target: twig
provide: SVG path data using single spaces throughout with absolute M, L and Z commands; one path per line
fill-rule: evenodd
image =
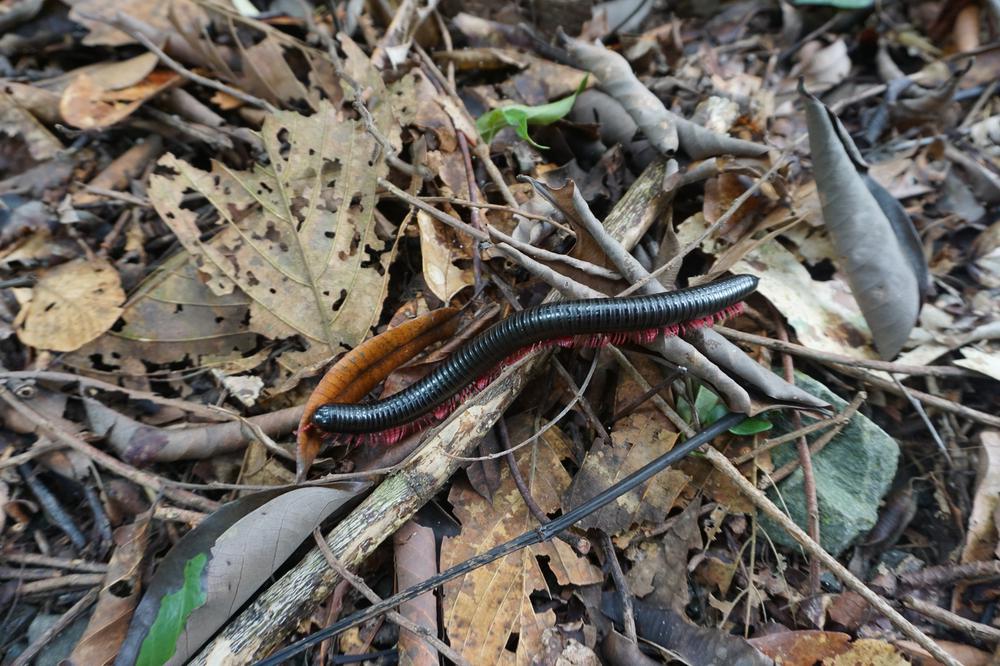
M 909 394 L 926 405 L 996 428 L 1000 428 L 1000 416 L 990 414 L 964 406 L 955 402 L 913 389 L 908 389 Z M 902 393 L 893 382 L 884 380 L 860 369 L 845 366 L 839 370 L 843 373 L 861 380 L 865 383 L 902 397 Z
M 858 393 L 843 413 L 844 418 L 840 420 L 809 445 L 809 453 L 813 456 L 817 454 L 839 434 L 848 423 L 866 397 L 865 391 Z M 760 487 L 764 489 L 783 480 L 793 473 L 799 464 L 799 459 L 793 459 L 770 475 L 760 480 Z
M 704 229 L 702 233 L 683 248 L 670 260 L 641 279 L 634 282 L 626 289 L 619 293 L 618 296 L 626 296 L 642 288 L 662 274 L 675 270 L 689 253 L 699 247 L 703 241 L 727 223 L 750 197 L 756 194 L 760 187 L 775 174 L 791 154 L 795 146 L 808 136 L 803 134 L 793 142 L 764 174 L 754 180 L 753 184 L 738 196 L 724 213 L 713 223 Z
M 598 355 L 595 354 L 593 361 L 586 377 L 573 396 L 554 418 L 548 421 L 529 437 L 514 446 L 485 456 L 469 457 L 446 454 L 452 458 L 464 462 L 477 462 L 495 459 L 509 454 L 535 441 L 556 424 L 571 410 L 582 397 L 592 378 L 597 366 Z
M 22 584 L 18 588 L 18 594 L 25 596 L 44 593 L 46 594 L 70 588 L 88 587 L 101 585 L 104 579 L 104 574 L 78 573 L 80 574 L 67 574 Z
M 653 404 L 682 432 L 687 436 L 691 436 L 695 432 L 680 415 L 656 392 L 651 391 L 651 385 L 629 360 L 617 347 L 609 346 L 608 348 L 615 359 L 618 363 L 640 387 L 644 392 L 648 393 Z
M 914 587 L 943 587 L 960 580 L 983 580 L 1000 579 L 1000 560 L 990 560 L 930 567 L 913 572 L 903 572 L 898 575 L 898 581 L 903 585 Z
M 820 543 L 819 512 L 814 471 L 811 450 L 805 435 L 801 435 L 796 441 L 798 460 L 803 472 L 803 492 L 806 500 L 807 526 L 809 536 L 815 543 Z M 820 570 L 819 561 L 812 556 L 809 560 L 809 599 L 807 603 L 810 611 L 815 611 L 817 607 L 816 603 L 821 591 Z M 795 384 L 793 357 L 786 353 L 782 353 L 781 358 L 785 382 Z M 780 340 L 788 342 L 788 334 L 780 315 L 776 319 L 778 335 Z M 791 416 L 793 427 L 800 430 L 802 426 L 801 414 L 795 410 Z
M 600 541 L 622 604 L 623 625 L 626 636 L 630 642 L 637 644 L 638 640 L 636 629 L 632 594 L 617 557 L 612 539 L 606 532 L 600 531 Z
M 550 251 L 518 240 L 504 233 L 492 225 L 488 225 L 486 229 L 490 236 L 501 243 L 511 246 L 526 255 L 540 261 L 557 262 L 578 270 L 586 274 L 610 280 L 621 280 L 621 275 L 611 270 L 586 261 L 575 258 L 568 255 Z
M 436 219 L 457 230 L 467 234 L 474 239 L 481 242 L 489 242 L 489 237 L 487 233 L 477 229 L 461 220 L 450 215 L 432 206 L 421 199 L 399 188 L 388 180 L 380 177 L 377 183 L 398 198 L 415 207 L 426 212 Z
M 66 445 L 56 442 L 47 441 L 33 444 L 29 450 L 19 454 L 13 455 L 6 459 L 0 460 L 0 470 L 21 465 L 28 462 L 41 455 L 57 450 L 64 449 Z
M 327 563 L 341 578 L 349 583 L 373 604 L 379 603 L 383 600 L 358 576 L 351 571 L 338 560 L 323 537 L 322 533 L 318 528 L 313 531 L 314 540 Z M 395 611 L 388 611 L 386 614 L 391 621 L 400 627 L 420 636 L 429 643 L 443 655 L 457 664 L 471 666 L 467 660 L 453 648 L 443 642 L 425 627 L 414 622 Z
M 797 344 L 748 333 L 723 326 L 718 325 L 713 328 L 724 336 L 730 339 L 816 360 L 822 362 L 840 365 L 846 365 L 892 373 L 916 376 L 926 375 L 941 377 L 969 377 L 977 374 L 965 369 L 949 366 L 918 366 L 868 359 L 859 359 L 844 355 L 812 349 Z
M 10 666 L 28 666 L 39 652 L 72 623 L 97 600 L 100 589 L 95 587 L 90 590 L 33 641 L 25 649 L 17 658 L 10 662 Z
M 904 605 L 939 623 L 962 632 L 971 638 L 995 644 L 1000 642 L 1000 629 L 962 617 L 946 609 L 907 594 L 902 599 Z
M 867 394 L 862 390 L 855 397 L 849 405 L 842 411 L 829 418 L 822 419 L 777 437 L 768 439 L 751 451 L 732 460 L 734 465 L 739 466 L 776 447 L 817 431 L 836 426 L 844 426 L 851 419 L 858 408 L 867 398 Z
M 135 469 L 80 439 L 53 426 L 44 417 L 25 405 L 5 387 L 0 384 L 0 398 L 20 414 L 49 435 L 94 461 L 98 465 L 118 475 L 163 494 L 175 502 L 210 512 L 218 508 L 218 503 L 172 486 L 171 482 L 158 476 Z
M 518 466 L 511 446 L 505 420 L 501 418 L 497 422 L 496 430 L 500 440 L 501 447 L 508 450 L 504 457 L 513 481 L 530 513 L 540 525 L 545 525 L 551 521 L 535 500 Z M 585 554 L 588 550 L 588 542 L 584 539 L 569 533 L 561 533 L 557 536 L 579 552 Z
M 951 457 L 944 442 L 928 416 L 922 405 L 898 379 L 895 375 L 890 375 L 897 388 L 918 414 L 944 458 L 950 465 L 952 461 Z
M 77 559 L 62 558 L 30 553 L 1 553 L 0 561 L 31 566 L 37 566 L 101 573 L 105 573 L 108 569 L 107 564 Z
M 736 469 L 722 453 L 712 447 L 704 447 L 705 456 L 716 469 L 739 488 L 744 495 L 760 510 L 785 530 L 806 552 L 815 557 L 848 588 L 858 594 L 888 619 L 897 629 L 920 645 L 945 666 L 961 666 L 961 664 L 878 595 L 868 587 L 837 560 L 809 537 L 793 520 L 784 513 Z

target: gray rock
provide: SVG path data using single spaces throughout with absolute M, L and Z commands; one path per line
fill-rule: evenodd
M 897 442 L 867 417 L 857 413 L 842 431 L 821 451 L 812 457 L 820 516 L 820 534 L 822 547 L 835 556 L 839 555 L 860 535 L 864 534 L 875 524 L 881 499 L 888 492 L 896 472 L 899 450 Z M 807 530 L 802 470 L 797 468 L 794 473 L 767 492 L 769 498 L 786 511 L 803 530 Z M 847 403 L 819 382 L 806 375 L 796 372 L 796 384 L 810 393 L 831 403 L 839 412 Z M 760 523 L 772 540 L 784 546 L 798 549 L 797 543 L 772 521 L 761 515 Z M 797 457 L 796 444 L 790 443 L 777 448 L 772 454 L 776 468 Z M 775 427 L 771 436 L 776 436 L 792 430 L 791 422 L 785 414 L 774 416 Z M 810 442 L 823 434 L 809 435 Z

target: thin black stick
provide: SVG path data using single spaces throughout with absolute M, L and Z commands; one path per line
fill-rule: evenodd
M 635 488 L 698 448 L 746 419 L 744 414 L 730 412 L 683 443 L 569 512 L 516 538 L 468 560 L 380 602 L 347 617 L 275 653 L 266 659 L 256 662 L 256 666 L 278 666 L 308 648 L 361 623 L 446 582 L 525 547 L 546 541 L 606 504 Z

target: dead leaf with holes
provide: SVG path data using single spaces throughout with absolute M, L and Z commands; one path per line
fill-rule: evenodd
M 97 362 L 104 368 L 120 369 L 128 359 L 142 358 L 146 363 L 163 364 L 187 361 L 195 365 L 212 365 L 235 358 L 240 358 L 255 346 L 256 336 L 246 329 L 250 300 L 240 291 L 224 295 L 216 295 L 200 278 L 195 262 L 187 252 L 181 252 L 166 261 L 136 288 L 121 312 L 121 324 L 80 349 L 73 356 L 73 363 L 85 367 Z
M 30 290 L 30 300 L 24 304 L 15 321 L 16 334 L 24 344 L 35 348 L 66 352 L 76 350 L 111 328 L 122 312 L 121 306 L 125 299 L 118 272 L 105 259 L 78 259 L 58 266 L 41 274 L 36 285 Z
M 616 423 L 609 442 L 603 440 L 596 442 L 587 454 L 566 499 L 564 510 L 581 504 L 673 448 L 678 434 L 664 429 L 662 422 L 646 411 L 640 411 L 624 418 Z M 610 535 L 615 535 L 639 523 L 659 523 L 664 520 L 688 482 L 688 476 L 676 469 L 669 469 L 578 522 L 582 529 L 598 528 Z
M 169 154 L 161 158 L 149 185 L 149 197 L 160 216 L 196 260 L 200 274 L 216 296 L 242 291 L 250 298 L 249 330 L 272 340 L 300 337 L 307 348 L 282 352 L 281 358 L 282 378 L 364 340 L 381 311 L 393 247 L 375 234 L 376 181 L 389 171 L 375 141 L 359 122 L 342 119 L 334 107 L 326 103 L 309 118 L 290 111 L 268 116 L 259 134 L 270 160 L 247 171 L 238 171 L 216 161 L 208 173 Z M 196 213 L 184 201 L 188 195 L 207 199 L 215 209 L 218 232 L 206 241 Z M 380 128 L 386 135 L 398 132 L 397 126 Z
M 544 557 L 560 585 L 590 585 L 602 581 L 602 573 L 561 541 L 556 539 L 516 552 L 447 583 L 444 589 L 444 618 L 450 644 L 473 664 L 513 663 L 529 664 L 542 648 L 542 632 L 555 624 L 556 617 L 552 609 L 536 614 L 529 597 L 535 590 L 546 590 L 546 583 L 536 558 Z M 483 552 L 537 526 L 518 490 L 508 468 L 503 466 L 501 481 L 491 504 L 464 482 L 454 483 L 449 499 L 462 525 L 461 535 L 443 541 L 441 556 L 442 570 Z M 539 439 L 535 445 L 523 447 L 516 453 L 518 466 L 532 495 L 543 512 L 549 513 L 558 509 L 560 496 L 571 480 L 560 461 L 569 456 L 568 442 L 554 427 Z M 521 441 L 531 434 L 526 422 L 521 428 L 511 423 L 511 441 Z M 517 634 L 516 654 L 507 649 L 508 640 Z

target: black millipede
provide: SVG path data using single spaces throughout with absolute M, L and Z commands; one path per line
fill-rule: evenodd
M 330 403 L 318 406 L 311 422 L 321 430 L 351 439 L 366 435 L 386 444 L 394 442 L 406 435 L 448 415 L 466 392 L 481 389 L 492 380 L 503 366 L 542 346 L 597 346 L 630 342 L 650 343 L 659 335 L 675 335 L 687 329 L 709 325 L 738 311 L 743 299 L 755 290 L 759 279 L 750 275 L 737 275 L 711 283 L 659 294 L 631 297 L 566 301 L 544 304 L 514 313 L 475 337 L 422 379 L 403 390 L 384 399 L 368 403 Z

